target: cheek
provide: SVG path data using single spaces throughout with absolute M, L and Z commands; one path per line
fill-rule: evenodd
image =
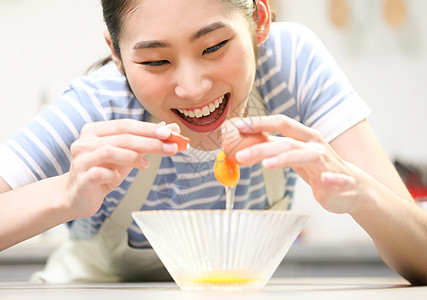
M 247 83 L 252 83 L 254 79 L 255 71 L 255 63 L 254 56 L 251 52 L 245 51 L 237 51 L 232 52 L 234 53 L 228 57 L 225 63 L 228 72 L 224 72 L 225 76 L 228 76 L 234 80 L 238 81 L 242 84 Z
M 127 72 L 127 78 L 132 89 L 135 94 L 136 95 L 145 99 L 150 99 L 152 95 L 155 95 L 159 91 L 161 91 L 161 84 L 159 80 L 156 80 L 155 76 L 151 75 L 147 73 L 142 70 L 137 70 L 137 68 L 133 68 L 133 69 Z
M 133 69 L 128 69 L 126 73 L 128 81 L 134 94 L 144 107 L 148 110 L 155 115 L 160 111 L 163 100 L 167 96 L 168 90 L 163 79 L 158 76 L 153 75 L 138 69 L 134 67 Z
M 232 95 L 231 106 L 229 112 L 229 116 L 242 116 L 245 110 L 248 96 L 252 88 L 255 76 L 256 67 L 255 66 L 255 56 L 253 52 L 251 52 L 253 48 L 249 46 L 248 50 L 236 49 L 230 57 L 226 64 L 227 72 L 223 72 L 229 77 L 227 78 L 232 84 L 231 91 Z
M 232 66 L 233 70 L 232 71 L 235 82 L 238 82 L 239 86 L 235 87 L 239 90 L 235 92 L 239 98 L 245 98 L 249 93 L 254 81 L 256 68 L 255 55 L 252 45 L 251 41 L 249 40 L 243 40 L 233 49 L 231 49 L 231 53 L 230 62 L 228 62 L 229 66 Z

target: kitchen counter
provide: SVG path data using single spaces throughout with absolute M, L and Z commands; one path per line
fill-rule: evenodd
M 405 280 L 398 278 L 365 277 L 329 278 L 276 278 L 271 279 L 268 285 L 262 291 L 242 292 L 205 292 L 181 291 L 173 282 L 153 283 L 133 283 L 99 284 L 48 285 L 33 285 L 21 282 L 6 282 L 0 283 L 0 299 L 4 300 L 9 299 L 19 300 L 20 299 L 42 300 L 51 299 L 71 300 L 98 299 L 172 299 L 176 300 L 185 299 L 216 299 L 220 297 L 224 300 L 229 299 L 327 299 L 410 299 L 427 299 L 427 287 L 411 287 Z
M 18 245 L 0 253 L 0 299 L 59 299 L 64 300 L 71 299 L 75 300 L 96 299 L 115 299 L 122 297 L 133 299 L 217 299 L 222 296 L 223 300 L 232 299 L 362 299 L 427 299 L 427 287 L 411 287 L 407 282 L 392 271 L 382 262 L 375 248 L 371 245 L 346 245 L 345 247 L 297 244 L 292 247 L 268 284 L 262 291 L 250 292 L 195 292 L 181 291 L 173 282 L 163 283 L 133 283 L 99 284 L 47 285 L 32 285 L 26 281 L 33 272 L 42 269 L 48 254 L 52 252 L 55 247 L 48 247 L 49 243 L 43 243 L 44 247 L 39 246 L 23 247 Z
M 297 243 L 290 250 L 281 264 L 276 271 L 273 277 L 287 278 L 318 277 L 390 277 L 399 278 L 397 274 L 386 266 L 380 258 L 374 246 L 370 244 L 360 245 L 362 244 L 341 246 L 309 245 Z M 56 247 L 48 243 L 36 243 L 38 244 L 17 245 L 0 253 L 0 282 L 8 282 L 17 281 L 22 282 L 28 279 L 34 272 L 42 269 L 47 257 Z

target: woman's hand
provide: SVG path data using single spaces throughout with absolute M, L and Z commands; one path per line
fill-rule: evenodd
M 307 127 L 294 120 L 282 115 L 276 115 L 247 119 L 243 119 L 233 122 L 242 133 L 261 132 L 278 132 L 282 137 L 269 137 L 269 141 L 250 146 L 236 153 L 236 159 L 246 164 L 262 161 L 267 168 L 291 167 L 311 186 L 315 199 L 327 210 L 337 213 L 349 213 L 353 218 L 371 237 L 385 263 L 413 284 L 424 286 L 427 282 L 427 269 L 425 264 L 419 263 L 427 261 L 427 241 L 425 237 L 427 226 L 427 220 L 425 212 L 415 204 L 405 186 L 367 122 L 360 122 L 329 143 L 327 143 L 317 131 Z M 409 247 L 402 247 L 402 245 L 412 245 Z
M 12 190 L 2 178 L 0 178 L 0 207 L 8 209 L 0 209 L 0 251 L 56 226 L 77 218 L 88 217 L 96 213 L 100 207 L 105 197 L 109 193 L 121 183 L 133 168 L 147 168 L 149 163 L 143 158 L 145 154 L 151 153 L 170 155 L 178 151 L 177 143 L 167 143 L 172 132 L 179 133 L 179 127 L 175 124 L 166 125 L 140 122 L 135 120 L 116 120 L 86 124 L 82 130 L 80 138 L 71 145 L 71 164 L 69 172 L 62 175 L 48 178 Z
M 133 168 L 139 168 L 143 169 L 148 167 L 148 162 L 144 159 L 144 155 L 150 153 L 165 155 L 174 155 L 178 150 L 177 144 L 164 142 L 173 132 L 179 133 L 179 127 L 175 124 L 166 125 L 143 122 L 127 119 L 89 123 L 82 128 L 80 138 L 73 143 L 71 147 L 72 160 L 69 173 L 65 175 L 66 180 L 64 188 L 67 194 L 63 199 L 67 199 L 69 207 L 75 212 L 76 218 L 92 216 L 99 208 L 105 196 L 122 182 Z
M 262 161 L 264 166 L 268 168 L 274 168 L 291 167 L 310 185 L 317 200 L 323 207 L 332 212 L 339 213 L 350 212 L 355 206 L 363 191 L 364 173 L 359 169 L 343 160 L 323 138 L 319 132 L 283 115 L 273 115 L 240 120 L 235 122 L 236 127 L 243 133 L 264 132 L 278 132 L 283 137 L 270 136 L 268 142 L 257 144 L 237 152 L 236 157 L 240 163 L 255 163 Z

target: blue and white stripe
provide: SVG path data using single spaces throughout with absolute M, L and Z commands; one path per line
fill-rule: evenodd
M 270 114 L 283 114 L 319 130 L 330 140 L 346 130 L 357 122 L 367 117 L 369 111 L 366 106 L 356 95 L 345 77 L 325 49 L 312 33 L 302 26 L 291 23 L 273 23 L 269 37 L 259 50 L 258 65 L 255 84 L 266 102 L 267 109 Z M 62 174 L 68 171 L 70 166 L 70 146 L 80 135 L 80 131 L 85 124 L 91 122 L 127 118 L 148 122 L 149 114 L 135 98 L 126 83 L 124 76 L 110 63 L 90 75 L 79 78 L 72 82 L 58 101 L 50 106 L 13 137 L 0 147 L 0 175 L 14 188 L 39 180 Z M 203 152 L 192 148 L 173 156 L 163 157 L 155 182 L 142 209 L 221 209 L 225 207 L 225 190 L 216 180 L 213 174 L 213 168 L 216 152 Z M 126 180 L 106 197 L 99 211 L 92 217 L 79 219 L 70 223 L 71 237 L 78 239 L 89 239 L 95 235 L 105 220 L 114 210 L 132 183 L 137 170 L 133 170 Z M 241 178 L 236 189 L 235 207 L 239 209 L 264 209 L 267 205 L 266 195 L 261 166 L 257 165 L 241 167 Z M 128 230 L 131 244 L 136 247 L 149 247 L 147 242 L 137 226 L 133 223 Z M 286 185 L 286 194 L 292 197 L 297 176 L 291 169 L 285 169 Z

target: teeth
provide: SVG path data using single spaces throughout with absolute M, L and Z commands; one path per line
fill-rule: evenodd
M 186 116 L 190 115 L 188 114 L 190 113 L 186 110 L 178 109 L 178 110 L 180 113 L 185 115 Z
M 202 113 L 203 112 L 199 109 L 195 109 L 194 112 L 196 118 L 199 118 L 203 116 Z
M 208 106 L 206 106 L 202 108 L 202 114 L 205 116 L 207 116 L 211 113 Z
M 192 117 L 201 118 L 201 117 L 210 115 L 217 108 L 218 108 L 223 101 L 225 96 L 221 96 L 221 97 L 208 105 L 205 106 L 200 109 L 190 110 L 182 109 L 178 109 L 178 111 L 188 117 Z

